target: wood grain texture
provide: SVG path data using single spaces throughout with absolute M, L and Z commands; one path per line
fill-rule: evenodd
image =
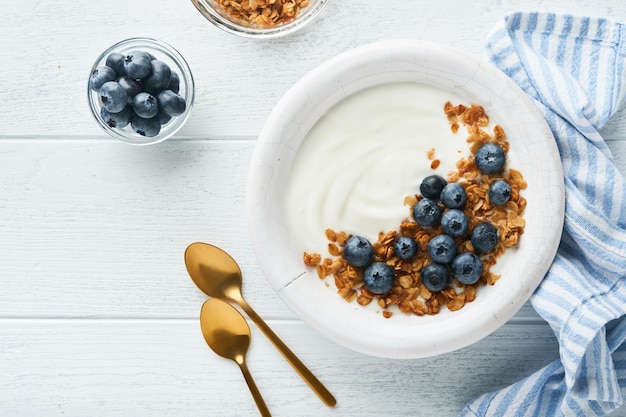
M 421 2 L 356 0 L 332 0 L 314 25 L 291 37 L 265 41 L 244 40 L 222 32 L 204 20 L 189 1 L 110 1 L 103 4 L 85 0 L 50 2 L 5 2 L 0 18 L 0 362 L 0 416 L 253 416 L 257 411 L 236 365 L 216 357 L 202 341 L 197 319 L 204 296 L 191 282 L 183 264 L 184 247 L 195 241 L 207 241 L 226 249 L 239 262 L 244 275 L 244 296 L 336 396 L 340 404 L 333 411 L 323 406 L 255 327 L 248 363 L 271 411 L 277 416 L 454 416 L 470 398 L 513 382 L 557 358 L 558 348 L 552 332 L 527 303 L 508 324 L 473 346 L 436 358 L 400 361 L 369 357 L 346 350 L 321 337 L 292 314 L 265 281 L 249 241 L 245 213 L 245 193 L 248 165 L 258 133 L 271 109 L 292 84 L 320 63 L 350 48 L 383 39 L 412 38 L 436 41 L 480 54 L 486 34 L 505 13 L 516 10 L 544 10 L 611 17 L 626 22 L 626 3 L 613 0 L 528 1 L 514 0 Z M 115 142 L 98 127 L 88 110 L 86 91 L 87 77 L 97 55 L 116 41 L 135 36 L 155 37 L 171 44 L 187 58 L 196 80 L 196 101 L 189 121 L 177 137 L 157 146 L 137 148 Z M 626 173 L 626 109 L 621 109 L 602 130 L 619 168 Z
M 46 416 L 61 415 L 70 417 L 97 416 L 252 416 L 258 414 L 237 365 L 216 355 L 204 344 L 198 323 L 193 320 L 79 320 L 1 320 L 0 325 L 0 370 L 0 416 Z M 550 331 L 545 326 L 523 325 L 503 328 L 475 345 L 438 358 L 393 361 L 356 354 L 319 337 L 308 329 L 293 321 L 271 321 L 271 325 L 337 398 L 338 406 L 330 410 L 316 397 L 255 327 L 247 362 L 259 388 L 274 416 L 372 416 L 377 415 L 414 416 L 453 416 L 472 397 L 513 382 L 559 356 Z
M 197 98 L 194 110 L 180 137 L 209 138 L 257 135 L 271 108 L 295 81 L 321 63 L 337 54 L 365 43 L 394 38 L 414 38 L 440 42 L 480 55 L 487 34 L 506 12 L 517 10 L 545 10 L 605 16 L 626 21 L 626 3 L 613 0 L 544 1 L 500 0 L 467 3 L 451 0 L 433 2 L 375 1 L 370 0 L 330 1 L 322 16 L 303 32 L 286 38 L 256 42 L 223 33 L 204 20 L 189 1 L 107 1 L 107 10 L 128 10 L 124 14 L 93 10 L 93 1 L 79 0 L 72 2 L 14 2 L 4 6 L 0 20 L 3 59 L 0 68 L 12 76 L 0 78 L 0 89 L 8 102 L 17 104 L 10 113 L 1 112 L 0 119 L 3 135 L 22 137 L 61 135 L 69 138 L 106 137 L 90 116 L 86 94 L 87 77 L 97 56 L 108 47 L 119 40 L 137 36 L 154 37 L 170 43 L 187 58 L 197 84 Z M 61 103 L 66 111 L 54 121 L 38 116 L 45 109 L 57 109 Z M 30 71 L 14 71 L 14 62 Z
M 247 166 L 254 144 L 250 141 L 172 141 L 149 148 L 137 148 L 115 143 L 59 143 L 53 140 L 33 143 L 6 143 L 0 149 L 0 166 L 14 166 L 0 184 L 0 229 L 4 231 L 0 263 L 7 278 L 0 293 L 0 317 L 192 318 L 196 316 L 195 304 L 204 298 L 189 279 L 183 260 L 185 247 L 196 240 L 210 242 L 228 251 L 240 264 L 245 280 L 244 294 L 252 305 L 259 306 L 259 313 L 270 318 L 292 317 L 265 279 L 255 258 L 248 237 L 244 206 Z M 530 308 L 520 313 L 526 318 L 535 316 Z

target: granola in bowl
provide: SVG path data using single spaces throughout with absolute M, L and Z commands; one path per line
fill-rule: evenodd
M 329 0 L 191 0 L 195 7 L 209 22 L 228 33 L 247 38 L 262 39 L 269 39 L 288 35 L 303 29 L 316 19 L 325 7 Z

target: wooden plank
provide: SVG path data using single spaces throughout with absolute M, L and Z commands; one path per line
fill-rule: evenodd
M 189 318 L 198 316 L 197 303 L 206 298 L 189 280 L 183 260 L 185 246 L 195 241 L 206 241 L 222 247 L 233 255 L 240 264 L 244 275 L 244 294 L 263 316 L 271 318 L 294 318 L 265 280 L 248 238 L 245 208 L 245 189 L 248 161 L 255 144 L 251 141 L 193 141 L 169 142 L 153 147 L 140 149 L 120 144 L 27 141 L 4 143 L 0 150 L 0 166 L 12 166 L 0 183 L 0 261 L 4 287 L 0 293 L 0 317 L 148 317 Z M 526 308 L 520 317 L 536 317 L 531 309 Z
M 193 306 L 204 297 L 188 277 L 183 260 L 185 246 L 195 241 L 207 241 L 224 247 L 239 261 L 246 278 L 246 293 L 252 299 L 274 297 L 276 302 L 267 304 L 270 308 L 269 315 L 288 315 L 261 274 L 249 242 L 244 207 L 247 163 L 254 144 L 241 142 L 204 142 L 166 143 L 161 146 L 139 149 L 121 144 L 44 142 L 5 144 L 0 151 L 0 166 L 11 166 L 0 185 L 0 235 L 3 290 L 0 294 L 0 315 L 34 317 L 46 316 L 145 317 L 194 317 L 198 314 Z
M 0 320 L 0 415 L 17 417 L 36 416 L 130 416 L 252 416 L 258 413 L 236 364 L 215 355 L 205 344 L 195 320 L 6 320 Z M 526 325 L 506 326 L 488 338 L 468 348 L 435 358 L 415 360 L 393 360 L 369 357 L 349 351 L 322 338 L 303 324 L 289 321 L 270 321 L 271 325 L 338 399 L 338 406 L 332 412 L 323 405 L 255 327 L 247 363 L 274 416 L 317 416 L 432 415 L 433 409 L 443 416 L 453 416 L 474 396 L 514 382 L 558 357 L 557 345 L 548 326 Z
M 98 54 L 117 41 L 130 37 L 144 36 L 162 39 L 177 48 L 187 59 L 196 79 L 197 101 L 191 117 L 179 137 L 256 136 L 270 110 L 289 87 L 311 69 L 339 53 L 363 44 L 389 38 L 415 38 L 456 46 L 479 56 L 489 32 L 506 11 L 533 9 L 527 1 L 513 0 L 480 3 L 420 2 L 414 5 L 390 6 L 388 2 L 375 2 L 368 0 L 351 0 L 348 6 L 343 1 L 331 1 L 321 17 L 303 32 L 286 38 L 259 42 L 226 34 L 211 25 L 198 13 L 190 2 L 153 1 L 149 12 L 144 3 L 115 0 L 107 2 L 107 10 L 124 11 L 125 18 L 118 12 L 94 11 L 93 1 L 78 0 L 65 7 L 57 3 L 17 2 L 4 5 L 0 25 L 3 42 L 3 58 L 0 67 L 5 76 L 0 77 L 0 89 L 6 102 L 12 104 L 11 113 L 0 112 L 0 130 L 1 134 L 20 138 L 31 135 L 59 135 L 66 138 L 107 137 L 92 119 L 86 100 L 87 77 Z M 600 12 L 619 20 L 626 20 L 626 3 L 614 1 L 597 2 L 586 0 L 574 0 L 566 2 L 540 2 L 535 5 L 544 10 L 596 15 Z

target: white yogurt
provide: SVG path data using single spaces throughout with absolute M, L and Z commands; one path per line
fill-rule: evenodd
M 443 108 L 447 101 L 458 104 L 459 98 L 435 87 L 416 83 L 393 83 L 369 88 L 344 99 L 333 107 L 318 121 L 305 138 L 295 158 L 286 194 L 286 206 L 289 228 L 299 250 L 326 254 L 327 242 L 324 231 L 328 228 L 361 235 L 375 242 L 380 231 L 397 230 L 400 223 L 410 216 L 410 208 L 404 205 L 405 196 L 419 193 L 419 185 L 424 177 L 436 173 L 445 178 L 461 157 L 469 155 L 466 130 L 462 126 L 458 134 L 453 134 Z M 434 159 L 441 161 L 438 169 L 432 169 L 427 151 L 435 148 Z

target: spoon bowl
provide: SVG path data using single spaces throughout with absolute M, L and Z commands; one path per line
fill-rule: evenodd
M 232 306 L 218 299 L 210 299 L 203 304 L 200 316 L 201 329 L 205 340 L 211 349 L 221 357 L 235 361 L 239 366 L 262 416 L 270 416 L 269 411 L 246 365 L 245 357 L 250 345 L 251 335 L 249 326 L 243 316 Z
M 196 242 L 188 246 L 185 252 L 185 263 L 189 274 L 194 283 L 206 294 L 215 298 L 235 302 L 242 308 L 309 386 L 327 406 L 332 407 L 336 406 L 336 399 L 316 377 L 282 341 L 244 299 L 241 292 L 242 282 L 242 273 L 236 261 L 228 254 L 220 248 L 206 243 Z
M 212 245 L 201 243 L 193 243 L 185 250 L 185 262 L 189 275 L 198 288 L 206 294 L 212 297 L 238 302 L 242 300 L 241 287 L 242 289 L 242 274 L 238 265 L 230 255 L 224 251 Z
M 204 303 L 201 312 L 200 320 L 202 333 L 207 343 L 215 353 L 224 358 L 234 360 L 238 362 L 245 356 L 250 345 L 251 337 L 250 329 L 244 318 L 229 305 L 216 299 L 211 299 Z

